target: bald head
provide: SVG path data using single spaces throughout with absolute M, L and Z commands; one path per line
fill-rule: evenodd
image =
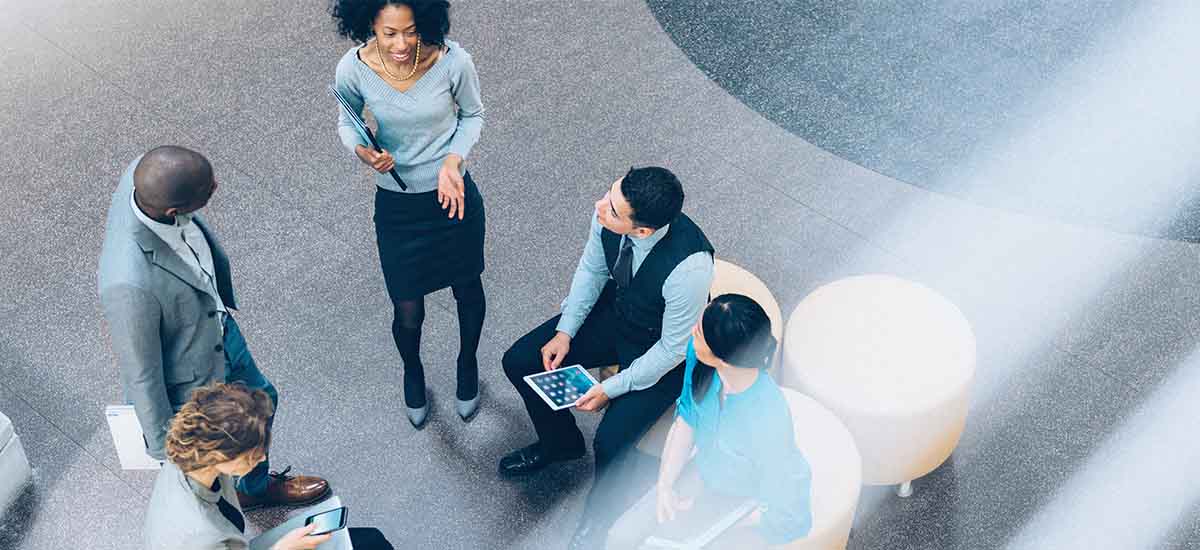
M 189 213 L 205 206 L 217 187 L 211 164 L 204 156 L 194 151 L 179 146 L 160 146 L 146 153 L 135 168 L 133 175 L 138 204 L 167 216 Z

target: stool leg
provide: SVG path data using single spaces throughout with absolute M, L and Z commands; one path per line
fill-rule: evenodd
M 901 498 L 907 498 L 911 496 L 913 492 L 912 485 L 912 481 L 906 481 L 898 486 L 896 491 L 898 496 Z

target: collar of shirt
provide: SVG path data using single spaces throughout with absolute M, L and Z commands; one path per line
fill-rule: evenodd
M 648 252 L 656 244 L 664 238 L 668 231 L 670 226 L 666 225 L 657 230 L 649 236 L 643 238 L 628 236 L 632 241 L 634 249 L 640 249 L 644 252 Z
M 764 381 L 764 377 L 770 375 L 765 371 L 759 370 L 758 374 L 753 382 L 740 392 L 732 393 L 723 393 L 724 384 L 718 373 L 714 373 L 713 388 L 722 401 L 727 404 L 753 401 L 757 398 L 757 394 L 763 390 Z
M 632 269 L 635 274 L 646 256 L 652 250 L 654 246 L 666 236 L 670 226 L 667 225 L 660 228 L 650 235 L 644 238 L 634 237 L 631 235 L 625 235 L 632 241 L 634 256 L 632 260 Z
M 231 479 L 225 476 L 219 475 L 215 481 L 220 483 L 215 489 L 211 487 L 206 487 L 185 473 L 179 470 L 190 489 L 196 496 L 205 501 L 211 503 L 215 503 L 221 498 L 224 485 L 226 482 L 232 483 Z
M 182 231 L 186 225 L 191 224 L 191 217 L 187 215 L 175 216 L 175 224 L 165 224 L 152 219 L 143 212 L 138 206 L 135 199 L 136 189 L 131 195 L 131 207 L 139 221 L 153 232 L 174 250 L 179 250 L 186 247 L 182 237 Z

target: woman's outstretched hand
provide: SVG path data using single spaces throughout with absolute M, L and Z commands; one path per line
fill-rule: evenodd
M 438 199 L 442 208 L 448 210 L 448 218 L 453 218 L 457 216 L 460 221 L 464 216 L 465 202 L 464 181 L 462 176 L 461 167 L 463 160 L 459 155 L 451 153 L 446 157 L 438 173 Z

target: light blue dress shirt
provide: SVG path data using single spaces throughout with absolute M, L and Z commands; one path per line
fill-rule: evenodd
M 707 302 L 714 271 L 712 254 L 702 251 L 690 255 L 677 265 L 664 282 L 662 293 L 666 305 L 662 323 L 660 340 L 626 369 L 604 381 L 602 385 L 607 396 L 612 399 L 629 392 L 649 388 L 684 359 L 691 329 L 699 318 Z M 570 290 L 561 307 L 562 316 L 556 328 L 573 338 L 595 304 L 605 285 L 611 277 L 605 258 L 601 237 L 602 228 L 597 216 L 593 213 L 589 238 L 573 278 Z M 670 226 L 664 226 L 646 238 L 625 237 L 633 240 L 632 270 L 635 276 L 643 261 L 657 243 L 668 234 Z
M 765 540 L 774 545 L 788 542 L 807 535 L 811 528 L 811 472 L 809 464 L 796 446 L 790 409 L 784 396 L 772 378 L 765 372 L 761 372 L 754 383 L 742 392 L 726 395 L 723 403 L 720 395 L 722 383 L 716 372 L 702 401 L 696 402 L 692 386 L 692 376 L 699 363 L 689 339 L 683 391 L 677 403 L 676 415 L 693 428 L 696 451 L 695 462 L 706 489 L 720 494 L 747 497 L 767 506 L 759 529 Z

